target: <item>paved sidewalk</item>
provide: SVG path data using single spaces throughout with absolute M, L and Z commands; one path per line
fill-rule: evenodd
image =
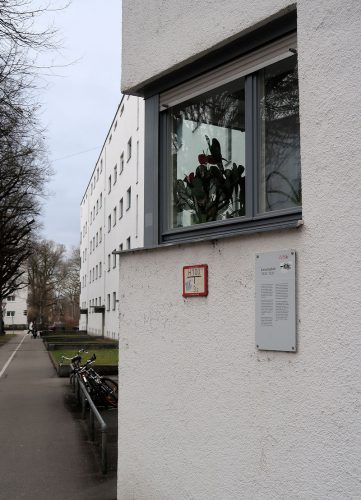
M 41 340 L 26 336 L 6 370 L 0 378 L 0 500 L 26 499 L 49 500 L 71 499 L 111 500 L 116 499 L 116 481 L 115 472 L 102 477 L 90 444 L 85 441 L 82 428 L 64 403 L 68 392 L 68 380 L 57 377 Z M 4 366 L 25 335 L 21 333 L 0 349 L 0 375 Z

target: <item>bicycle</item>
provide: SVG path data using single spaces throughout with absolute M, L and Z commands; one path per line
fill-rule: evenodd
M 81 353 L 86 352 L 83 348 L 73 357 L 69 358 L 63 355 L 61 360 L 65 359 L 71 361 L 72 369 L 70 374 L 70 378 L 77 376 L 84 385 L 96 405 L 116 408 L 118 404 L 118 384 L 110 378 L 101 376 L 90 366 L 96 361 L 96 355 L 94 354 L 88 359 L 84 365 L 80 365 L 82 360 Z
M 90 366 L 95 362 L 96 358 L 94 353 L 91 358 L 78 370 L 78 376 L 80 376 L 90 395 L 94 402 L 98 406 L 104 406 L 114 408 L 116 408 L 118 404 L 118 384 L 110 378 L 101 376 Z

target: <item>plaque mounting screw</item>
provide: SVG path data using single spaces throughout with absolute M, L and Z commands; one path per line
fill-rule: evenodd
M 292 347 L 292 350 L 295 350 L 295 347 Z

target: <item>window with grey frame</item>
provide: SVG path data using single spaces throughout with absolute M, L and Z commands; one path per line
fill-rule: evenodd
M 121 174 L 123 172 L 124 168 L 124 152 L 122 152 L 122 154 L 120 156 L 120 165 L 119 174 Z
M 124 203 L 123 202 L 123 198 L 121 198 L 119 204 L 119 218 L 120 220 L 123 216 L 123 207 Z
M 198 81 L 186 83 L 183 89 L 172 89 L 159 96 L 160 110 L 160 168 L 159 177 L 160 203 L 158 243 L 210 237 L 235 232 L 263 230 L 295 223 L 301 216 L 301 176 L 298 86 L 296 35 L 292 34 L 279 42 L 275 42 L 267 52 L 258 54 L 258 68 L 251 56 L 229 64 L 226 84 L 222 67 L 200 77 Z M 228 76 L 233 70 L 234 78 Z

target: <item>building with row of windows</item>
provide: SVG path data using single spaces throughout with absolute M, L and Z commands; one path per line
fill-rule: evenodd
M 114 252 L 143 246 L 143 237 L 144 187 L 143 183 L 144 157 L 144 102 L 142 98 L 128 96 L 122 98 L 112 122 L 81 203 L 80 212 L 81 233 L 80 244 L 81 268 L 80 276 L 81 286 L 80 304 L 81 312 L 79 328 L 93 335 L 103 335 L 110 338 L 118 338 L 120 306 L 118 288 L 118 256 Z
M 256 2 L 241 0 L 158 1 L 122 0 L 122 92 L 145 98 L 145 224 L 144 249 L 120 255 L 119 292 L 122 298 L 120 365 L 121 404 L 119 408 L 118 498 L 177 499 L 326 499 L 361 498 L 360 352 L 361 296 L 360 264 L 361 220 L 358 214 L 361 194 L 360 166 L 361 4 L 358 0 L 263 0 Z
M 5 328 L 9 329 L 13 328 L 20 329 L 27 329 L 27 303 L 28 289 L 25 287 L 18 290 L 4 300 L 2 305 L 3 311 L 3 316 Z

